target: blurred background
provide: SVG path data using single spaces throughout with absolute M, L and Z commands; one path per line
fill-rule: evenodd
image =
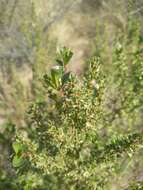
M 23 118 L 22 114 L 26 107 L 28 101 L 35 96 L 38 77 L 53 63 L 52 60 L 58 48 L 65 46 L 71 48 L 74 53 L 70 68 L 74 72 L 81 74 L 84 67 L 85 60 L 102 49 L 103 55 L 106 50 L 106 58 L 110 59 L 110 54 L 114 40 L 118 35 L 120 33 L 125 34 L 127 29 L 128 22 L 131 17 L 138 21 L 142 26 L 143 20 L 143 1 L 141 0 L 91 0 L 67 0 L 39 0 L 41 1 L 27 0 L 23 1 L 17 0 L 0 0 L 0 107 L 0 123 L 4 122 L 6 117 L 8 117 L 16 122 L 22 122 Z
M 42 96 L 41 85 L 39 80 L 42 76 L 54 63 L 54 59 L 56 55 L 56 51 L 61 47 L 66 46 L 74 52 L 74 55 L 69 68 L 72 72 L 77 73 L 80 77 L 86 68 L 86 60 L 91 56 L 95 54 L 103 54 L 105 62 L 110 63 L 112 50 L 115 40 L 128 33 L 129 21 L 132 20 L 140 26 L 141 36 L 143 33 L 143 0 L 60 0 L 24 0 L 0 0 L 0 144 L 0 152 L 4 152 L 0 156 L 0 168 L 2 168 L 0 172 L 1 180 L 10 172 L 11 174 L 12 170 L 8 158 L 11 153 L 10 146 L 14 128 L 9 124 L 13 123 L 18 126 L 24 126 L 25 122 L 25 112 L 30 102 L 31 102 L 36 98 Z M 138 173 L 136 170 L 136 176 L 143 177 L 143 175 L 139 165 L 138 168 Z M 113 187 L 115 190 L 117 187 Z

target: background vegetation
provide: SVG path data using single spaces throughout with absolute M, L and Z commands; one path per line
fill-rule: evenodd
M 142 49 L 143 33 L 142 28 L 143 2 L 138 0 L 132 1 L 76 0 L 78 1 L 52 0 L 30 1 L 2 0 L 0 2 L 0 149 L 2 153 L 0 156 L 0 189 L 60 189 L 142 189 L 142 183 L 143 179 L 142 170 L 142 104 L 142 79 Z M 65 78 L 64 74 L 72 70 L 73 76 L 67 75 L 66 84 L 61 84 L 65 87 L 61 93 L 61 86 L 53 92 L 49 77 L 53 65 L 58 64 L 57 59 L 63 62 L 63 56 L 69 56 L 65 49 L 58 59 L 55 51 L 64 46 L 71 48 L 74 53 L 70 62 L 66 68 L 62 66 L 65 71 L 60 77 Z M 23 171 L 23 158 L 19 161 L 23 155 L 23 150 L 26 166 Z M 67 107 L 63 107 L 66 99 L 67 97 L 69 100 Z M 90 61 L 86 61 L 88 57 L 93 57 Z M 72 88 L 67 85 L 72 83 Z M 30 102 L 35 102 L 32 107 Z M 28 116 L 25 112 L 29 109 Z M 11 164 L 14 159 L 18 159 L 12 164 Z M 99 71 L 98 64 L 101 64 Z M 44 132 L 48 136 L 43 136 Z M 13 142 L 17 142 L 12 147 Z M 46 164 L 42 160 L 47 160 Z M 66 139 L 70 136 L 69 141 Z M 62 81 L 59 77 L 58 81 Z M 36 118 L 40 118 L 38 122 Z

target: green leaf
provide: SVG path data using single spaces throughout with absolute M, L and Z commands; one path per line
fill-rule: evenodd
M 71 58 L 72 58 L 73 54 L 70 50 L 67 50 L 64 55 L 63 57 L 64 65 L 67 65 Z
M 63 66 L 63 62 L 59 59 L 56 59 L 57 64 L 60 64 L 58 65 Z
M 44 81 L 46 85 L 51 87 L 54 88 L 54 86 L 50 77 L 46 74 L 45 74 L 43 78 L 44 78 Z
M 27 148 L 25 146 L 17 142 L 14 142 L 12 145 L 13 148 L 16 154 L 20 153 L 20 152 L 25 150 Z
M 64 74 L 62 78 L 62 85 L 63 85 L 68 82 L 68 81 L 70 77 L 70 72 L 68 72 Z
M 55 65 L 57 66 L 52 67 L 51 72 L 53 72 L 55 76 L 60 76 L 61 77 L 63 73 L 63 67 L 61 66 Z
M 62 60 L 60 62 L 58 61 L 60 64 L 63 63 L 63 66 L 66 66 L 72 57 L 73 56 L 73 52 L 69 49 L 65 47 L 64 47 L 60 50 L 59 55 L 60 59 L 56 59 L 58 60 Z
M 23 158 L 16 155 L 15 155 L 12 161 L 13 168 L 14 167 L 22 167 L 20 166 L 24 165 L 25 161 L 25 159 L 23 159 Z
M 56 86 L 54 87 L 58 87 L 60 82 L 60 80 L 63 74 L 63 67 L 61 66 L 54 66 L 51 70 L 51 75 L 52 83 Z

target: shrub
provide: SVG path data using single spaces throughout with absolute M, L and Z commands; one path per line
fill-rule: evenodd
M 68 190 L 72 190 L 111 189 L 115 179 L 120 179 L 120 175 L 127 170 L 123 168 L 127 160 L 134 161 L 134 157 L 141 151 L 143 141 L 142 134 L 142 120 L 143 102 L 142 98 L 143 92 L 143 71 L 142 48 L 141 43 L 138 39 L 137 48 L 131 48 L 128 42 L 123 43 L 119 42 L 115 44 L 111 67 L 107 69 L 101 57 L 92 57 L 88 63 L 88 68 L 84 74 L 82 80 L 68 71 L 68 64 L 73 54 L 68 48 L 63 48 L 56 59 L 57 65 L 51 68 L 50 72 L 44 75 L 42 82 L 45 89 L 45 96 L 39 99 L 29 107 L 28 114 L 28 123 L 24 133 L 17 130 L 16 140 L 13 144 L 14 154 L 12 162 L 18 173 L 19 182 L 24 190 L 33 190 L 37 189 L 46 190 L 55 190 L 59 189 Z

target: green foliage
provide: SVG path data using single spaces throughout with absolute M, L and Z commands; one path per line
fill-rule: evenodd
M 0 187 L 2 190 L 9 189 L 14 190 L 18 190 L 18 187 L 15 180 L 12 176 L 9 176 L 11 175 L 3 171 L 0 171 Z
M 43 76 L 43 84 L 45 88 L 45 96 L 31 105 L 28 111 L 29 124 L 26 131 L 27 135 L 17 132 L 17 141 L 12 145 L 15 152 L 13 160 L 13 166 L 18 168 L 19 175 L 19 181 L 25 190 L 31 189 L 54 190 L 60 189 L 73 190 L 110 189 L 112 184 L 112 179 L 122 173 L 122 164 L 123 160 L 133 159 L 134 155 L 142 149 L 143 138 L 142 133 L 142 115 L 143 75 L 143 69 L 142 50 L 139 42 L 137 49 L 130 49 L 128 43 L 122 43 L 119 41 L 115 46 L 112 61 L 112 65 L 107 71 L 101 57 L 93 57 L 88 63 L 88 68 L 81 80 L 67 70 L 68 63 L 72 55 L 70 50 L 63 48 L 59 53 L 56 66 L 52 67 L 50 73 Z M 22 165 L 23 160 L 19 160 L 17 156 L 19 152 L 26 161 L 24 167 L 18 167 Z
M 57 60 L 56 60 L 60 65 L 65 67 L 68 63 L 72 57 L 73 55 L 73 54 L 70 49 L 68 49 L 66 47 L 62 48 L 59 52 L 58 57 L 57 55 Z
M 24 165 L 26 161 L 24 158 L 24 153 L 25 153 L 27 148 L 25 148 L 27 147 L 17 142 L 16 142 L 14 143 L 13 144 L 13 149 L 15 153 L 15 156 L 13 158 L 12 163 L 14 167 L 19 167 Z
M 125 190 L 142 190 L 143 188 L 143 182 L 139 181 L 137 182 L 132 183 L 134 182 L 130 183 L 132 184 Z
M 10 165 L 10 159 L 12 152 L 12 138 L 14 138 L 15 132 L 15 126 L 9 122 L 8 122 L 0 126 L 0 147 L 1 151 L 0 158 L 0 189 L 5 189 L 18 190 L 18 187 L 16 183 L 17 183 L 15 174 L 12 170 L 11 166 Z
M 142 189 L 142 183 L 137 181 L 133 184 L 140 175 L 133 172 L 143 168 L 142 157 L 142 123 L 143 103 L 142 99 L 143 93 L 143 80 L 142 47 L 143 37 L 138 29 L 138 25 L 142 26 L 142 0 L 130 1 L 100 1 L 95 0 L 87 1 L 80 1 L 79 9 L 72 9 L 78 4 L 71 2 L 71 6 L 67 6 L 70 2 L 65 0 L 59 1 L 49 1 L 45 4 L 40 1 L 34 1 L 1 0 L 0 5 L 0 23 L 1 27 L 0 40 L 1 44 L 0 53 L 0 123 L 2 123 L 0 127 L 0 189 L 5 190 L 9 189 L 13 190 L 30 189 L 94 189 L 111 189 L 112 184 L 122 190 L 124 186 L 119 185 L 124 181 L 131 184 L 130 188 L 135 189 Z M 55 41 L 50 39 L 51 35 L 57 30 L 56 23 L 50 32 L 49 27 L 58 21 L 60 25 L 60 31 L 58 31 L 56 37 L 58 38 L 58 32 L 60 36 L 60 41 L 62 42 L 61 30 L 72 26 L 72 30 L 62 30 L 65 32 L 63 36 L 67 44 L 77 47 L 78 50 L 83 50 L 84 54 L 89 53 L 88 47 L 93 44 L 93 52 L 97 55 L 88 62 L 88 71 L 85 72 L 83 78 L 80 79 L 68 72 L 68 64 L 73 54 L 69 49 L 65 48 L 61 49 L 56 59 L 57 65 L 51 68 L 50 72 L 44 75 L 43 80 L 43 88 L 39 79 L 44 73 L 53 57 L 53 48 L 55 52 Z M 35 101 L 29 108 L 27 117 L 25 117 L 25 112 L 30 100 Z M 60 21 L 64 16 L 67 21 L 66 28 Z M 112 46 L 116 38 L 120 39 L 111 52 Z M 13 151 L 11 145 L 18 127 L 16 140 L 13 144 Z M 67 13 L 71 8 L 70 19 Z M 131 13 L 136 17 L 134 22 Z M 46 21 L 40 16 L 44 15 Z M 40 10 L 43 3 L 44 7 Z M 46 5 L 48 2 L 48 10 Z M 98 21 L 94 21 L 96 17 Z M 12 163 L 13 167 L 9 164 Z

